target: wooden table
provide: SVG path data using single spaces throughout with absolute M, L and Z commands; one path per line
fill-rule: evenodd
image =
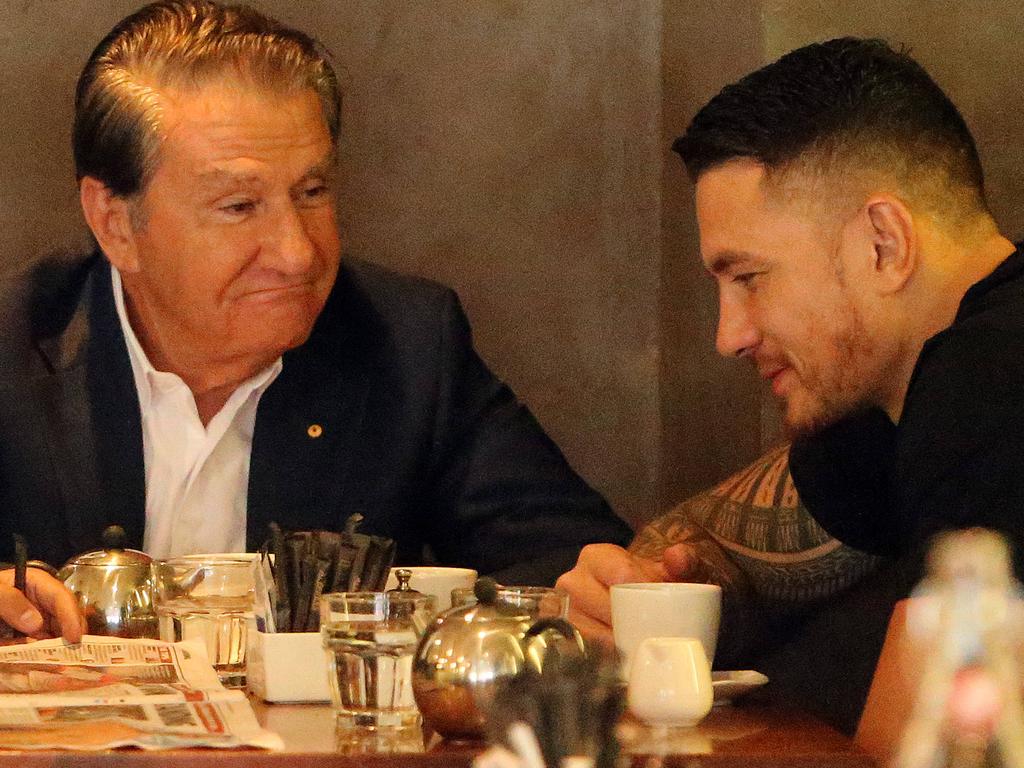
M 120 750 L 96 753 L 0 751 L 0 768 L 150 768 L 154 766 L 180 766 L 187 768 L 381 768 L 468 768 L 483 746 L 479 744 L 450 744 L 434 737 L 425 744 L 419 739 L 392 746 L 396 750 L 409 749 L 412 753 L 368 753 L 374 744 L 340 743 L 334 728 L 333 714 L 327 705 L 268 705 L 253 703 L 262 724 L 282 735 L 286 751 L 274 753 L 250 750 L 187 750 L 163 752 Z M 716 707 L 698 727 L 658 735 L 634 722 L 623 724 L 624 742 L 632 768 L 873 768 L 876 764 L 845 737 L 820 722 L 800 713 L 741 706 Z

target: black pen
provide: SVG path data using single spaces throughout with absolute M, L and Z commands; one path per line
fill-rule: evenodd
M 24 593 L 26 586 L 27 556 L 27 546 L 25 538 L 19 534 L 14 534 L 15 564 L 14 584 L 15 588 Z
M 14 542 L 15 565 L 14 572 L 14 587 L 24 594 L 26 587 L 27 555 L 27 544 L 25 538 L 19 534 L 13 534 Z M 15 630 L 15 637 L 23 637 L 24 633 Z

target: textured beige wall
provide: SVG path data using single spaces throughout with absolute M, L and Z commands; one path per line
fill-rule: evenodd
M 985 2 L 753 0 L 557 0 L 264 0 L 256 5 L 322 37 L 340 61 L 345 92 L 342 220 L 350 249 L 397 268 L 434 277 L 457 287 L 471 316 L 482 353 L 532 408 L 572 461 L 629 519 L 638 520 L 730 473 L 774 439 L 774 410 L 745 366 L 716 358 L 712 345 L 716 311 L 714 287 L 699 268 L 690 186 L 668 146 L 700 105 L 726 83 L 802 42 L 843 34 L 875 34 L 909 44 L 961 106 L 979 139 L 994 210 L 1007 232 L 1024 237 L 1024 192 L 1015 177 L 1024 167 L 1023 93 L 1016 81 L 1023 70 L 1019 0 Z M 68 146 L 72 87 L 87 53 L 116 20 L 136 7 L 134 0 L 23 0 L 0 4 L 0 231 L 0 267 L 43 249 L 82 240 Z

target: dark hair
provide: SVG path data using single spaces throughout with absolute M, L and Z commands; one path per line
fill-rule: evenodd
M 340 89 L 326 49 L 311 37 L 243 5 L 222 5 L 208 0 L 166 0 L 148 5 L 119 22 L 94 50 L 79 77 L 76 93 L 73 147 L 77 177 L 90 176 L 102 181 L 115 195 L 131 196 L 143 190 L 157 162 L 162 112 L 159 89 L 170 85 L 196 87 L 217 78 L 233 76 L 269 90 L 291 92 L 307 88 L 317 93 L 332 141 L 337 144 L 340 119 Z
M 672 147 L 681 155 L 691 180 L 696 181 L 704 172 L 731 159 L 750 158 L 762 164 L 770 175 L 809 162 L 818 167 L 863 168 L 888 172 L 912 189 L 931 183 L 934 188 L 922 190 L 936 202 L 952 190 L 969 208 L 986 210 L 982 168 L 972 136 L 958 110 L 925 70 L 903 50 L 897 51 L 881 40 L 845 38 L 805 46 L 723 88 L 695 117 L 684 135 Z

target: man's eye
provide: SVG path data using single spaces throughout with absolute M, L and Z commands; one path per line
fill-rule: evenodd
M 745 273 L 741 273 L 737 274 L 732 277 L 732 282 L 748 287 L 752 285 L 757 277 L 764 273 L 758 272 L 749 272 Z
M 229 214 L 239 215 L 248 213 L 254 210 L 256 206 L 256 202 L 251 200 L 241 200 L 231 202 L 221 206 L 220 210 Z
M 328 184 L 320 182 L 321 183 L 313 183 L 301 189 L 299 196 L 299 202 L 306 204 L 317 204 L 331 198 L 332 190 Z

